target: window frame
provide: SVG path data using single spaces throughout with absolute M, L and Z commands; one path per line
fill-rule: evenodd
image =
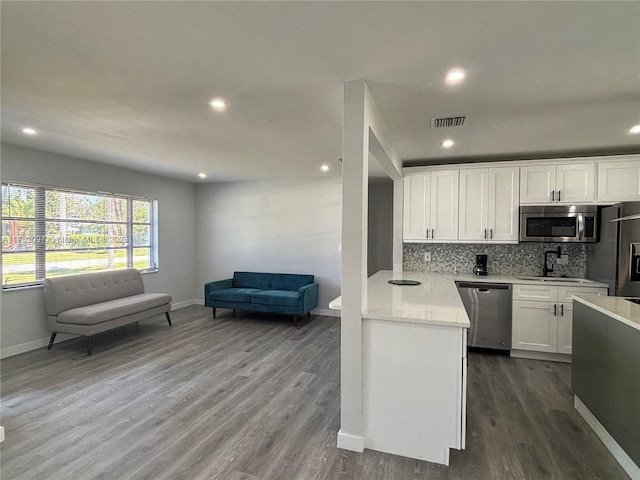
M 148 249 L 149 268 L 139 269 L 142 274 L 159 272 L 158 251 L 158 200 L 153 198 L 99 191 L 93 191 L 16 181 L 5 180 L 1 182 L 2 188 L 17 188 L 32 189 L 34 193 L 34 211 L 32 217 L 1 216 L 1 221 L 33 222 L 34 240 L 34 250 L 22 250 L 14 252 L 2 250 L 2 291 L 35 287 L 42 285 L 47 272 L 47 253 L 66 252 L 73 253 L 112 250 L 126 252 L 126 268 L 136 268 L 134 255 L 135 249 Z M 117 199 L 126 201 L 126 221 L 117 220 L 61 218 L 47 216 L 46 196 L 48 192 L 99 197 L 103 199 Z M 47 226 L 51 223 L 57 223 L 103 225 L 125 226 L 126 242 L 124 246 L 110 245 L 111 241 L 107 236 L 107 246 L 64 248 L 47 248 Z M 33 271 L 36 278 L 32 281 L 26 281 L 22 283 L 9 285 L 4 285 L 5 255 L 19 254 L 34 253 Z M 137 201 L 148 203 L 149 207 L 148 221 L 144 222 L 136 221 L 134 217 L 134 203 Z M 134 245 L 134 230 L 135 226 L 144 226 L 149 228 L 149 240 L 147 245 Z M 78 275 L 87 272 L 75 272 L 64 276 Z M 114 270 L 106 268 L 94 272 L 100 272 Z

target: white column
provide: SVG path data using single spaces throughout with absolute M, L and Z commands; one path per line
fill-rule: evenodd
M 370 151 L 394 182 L 394 201 L 400 198 L 400 216 L 396 215 L 398 207 L 394 206 L 394 270 L 398 261 L 397 250 L 401 252 L 402 214 L 402 180 L 401 161 L 390 149 L 391 141 L 365 81 L 360 80 L 344 83 L 343 144 L 342 234 L 341 291 L 342 300 L 341 327 L 341 425 L 337 441 L 337 447 L 362 452 L 364 447 L 363 412 L 363 365 L 362 312 L 366 302 L 368 222 L 368 170 Z M 400 192 L 398 198 L 397 185 L 400 180 Z M 397 231 L 401 237 L 398 245 Z
M 369 128 L 365 121 L 365 99 L 367 87 L 364 81 L 346 82 L 344 86 L 342 189 L 342 241 L 341 286 L 342 303 L 341 320 L 341 425 L 337 440 L 337 447 L 362 452 L 364 448 L 363 418 L 362 309 L 366 297 L 367 233 L 368 179 L 368 158 Z

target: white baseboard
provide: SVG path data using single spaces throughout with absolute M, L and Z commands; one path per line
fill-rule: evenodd
M 49 337 L 44 337 L 39 339 L 12 346 L 6 347 L 0 349 L 0 359 L 9 357 L 41 348 L 48 345 L 49 341 Z M 187 307 L 198 303 L 198 300 L 194 299 L 172 303 L 171 306 L 172 311 Z M 60 333 L 56 338 L 56 343 L 62 342 L 78 336 L 79 335 L 64 334 Z
M 362 453 L 364 450 L 364 435 L 355 435 L 344 433 L 341 428 L 337 435 L 337 447 L 343 449 Z
M 5 439 L 4 428 L 3 426 L 0 426 L 0 442 L 1 444 L 4 440 Z
M 49 337 L 44 337 L 39 339 L 12 346 L 6 347 L 0 349 L 0 359 L 13 356 L 43 347 L 48 345 Z M 197 298 L 184 301 L 171 303 L 171 309 L 172 311 L 184 308 L 193 305 L 203 305 L 205 299 L 201 298 Z M 340 316 L 340 312 L 338 311 L 327 309 L 313 309 L 312 314 L 317 315 L 336 316 Z M 58 343 L 78 336 L 76 335 L 72 335 L 58 334 L 56 339 Z
M 329 309 L 325 309 L 317 308 L 313 310 L 312 309 L 311 314 L 315 315 L 319 315 L 336 317 L 340 317 L 340 311 Z
M 604 444 L 621 466 L 632 479 L 640 479 L 640 468 L 628 455 L 580 399 L 577 395 L 574 395 L 574 407 L 585 420 Z
M 5 358 L 13 356 L 33 350 L 35 350 L 44 346 L 48 345 L 49 338 L 41 338 L 36 340 L 12 346 L 6 347 L 0 349 L 0 358 Z
M 572 356 L 567 354 L 563 354 L 544 352 L 540 352 L 525 350 L 520 350 L 512 349 L 510 352 L 510 356 L 514 358 L 532 359 L 536 360 L 553 361 L 567 363 L 572 363 Z

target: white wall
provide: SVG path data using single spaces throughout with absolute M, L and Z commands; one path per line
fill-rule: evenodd
M 341 178 L 334 174 L 327 178 L 223 183 L 198 185 L 196 189 L 196 219 L 197 223 L 196 252 L 196 298 L 203 298 L 203 286 L 205 282 L 230 278 L 234 271 L 254 271 L 313 274 L 319 284 L 319 309 L 328 309 L 328 303 L 340 294 L 340 254 L 338 250 L 341 234 Z
M 144 173 L 9 145 L 2 144 L 1 148 L 2 181 L 20 181 L 72 188 L 142 196 L 157 199 L 159 206 L 159 272 L 143 275 L 146 291 L 166 292 L 172 295 L 174 304 L 194 299 L 195 241 L 195 184 Z M 2 357 L 14 354 L 46 344 L 49 336 L 43 302 L 42 287 L 2 292 L 1 315 L 1 339 Z

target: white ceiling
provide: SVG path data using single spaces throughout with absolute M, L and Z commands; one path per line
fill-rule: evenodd
M 207 182 L 324 175 L 319 168 L 324 162 L 339 172 L 341 152 L 342 82 L 366 79 L 404 165 L 580 154 L 639 152 L 640 137 L 628 134 L 628 128 L 640 122 L 640 2 L 19 2 L 1 1 L 1 65 L 2 141 L 24 146 L 196 181 L 197 172 L 208 173 Z M 430 129 L 430 117 L 467 114 L 465 127 L 446 131 Z M 444 86 L 443 77 L 450 67 L 464 67 L 468 73 L 467 81 L 454 88 Z M 225 114 L 212 111 L 207 102 L 216 95 L 230 102 Z M 40 131 L 36 138 L 20 135 L 20 128 L 29 124 Z M 444 137 L 454 138 L 455 146 L 447 151 L 439 146 Z

